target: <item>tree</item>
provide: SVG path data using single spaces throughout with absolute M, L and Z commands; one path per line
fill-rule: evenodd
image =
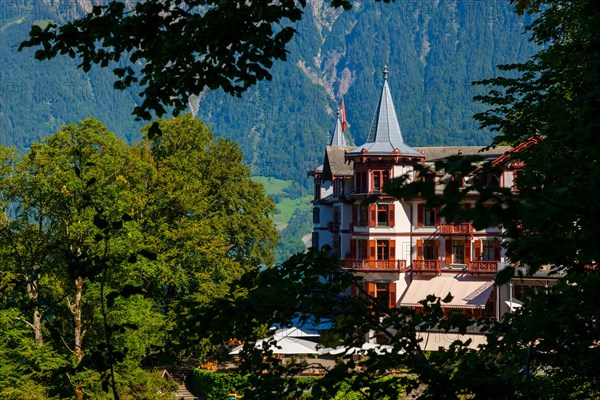
M 166 388 L 166 380 L 141 368 L 141 362 L 158 348 L 172 352 L 177 340 L 187 339 L 186 332 L 177 333 L 176 317 L 184 317 L 189 303 L 204 303 L 224 294 L 228 283 L 243 273 L 272 264 L 277 235 L 270 219 L 274 206 L 260 185 L 250 180 L 248 168 L 241 163 L 242 155 L 234 144 L 226 140 L 216 140 L 206 126 L 188 115 L 172 121 L 161 121 L 163 135 L 154 141 L 131 146 L 117 138 L 100 123 L 92 119 L 70 125 L 19 155 L 11 149 L 0 149 L 0 252 L 3 261 L 0 270 L 2 312 L 0 318 L 0 360 L 15 369 L 0 379 L 0 393 L 6 396 L 66 396 L 104 398 L 109 388 L 113 398 L 132 396 L 153 398 Z M 21 391 L 9 390 L 16 385 Z
M 263 186 L 250 179 L 250 170 L 242 162 L 243 155 L 232 140 L 215 139 L 209 128 L 189 115 L 162 121 L 158 124 L 163 134 L 146 144 L 153 158 L 157 173 L 149 190 L 150 206 L 147 211 L 148 243 L 155 243 L 151 251 L 157 254 L 159 262 L 165 270 L 168 281 L 148 279 L 149 290 L 157 295 L 164 312 L 172 316 L 173 344 L 180 348 L 179 342 L 191 343 L 192 349 L 197 343 L 197 332 L 185 329 L 188 309 L 192 304 L 205 304 L 216 298 L 227 294 L 230 283 L 245 272 L 272 265 L 278 237 L 270 217 L 276 210 L 272 199 L 266 198 Z
M 38 347 L 42 347 L 42 330 L 40 304 L 46 304 L 47 310 L 46 320 L 53 334 L 59 336 L 66 345 L 76 367 L 72 372 L 71 380 L 77 398 L 83 398 L 83 382 L 79 372 L 92 361 L 96 345 L 104 341 L 103 324 L 94 323 L 104 305 L 105 286 L 115 282 L 125 282 L 126 275 L 133 272 L 127 260 L 139 244 L 129 239 L 139 227 L 131 216 L 125 224 L 123 217 L 142 208 L 144 198 L 139 191 L 152 176 L 153 167 L 140 158 L 125 144 L 95 120 L 89 119 L 77 125 L 70 125 L 41 143 L 33 145 L 26 157 L 13 164 L 14 168 L 2 182 L 6 207 L 3 222 L 3 237 L 9 246 L 8 256 L 27 292 L 28 301 L 33 311 L 32 323 Z
M 558 277 L 558 285 L 540 293 L 530 293 L 523 309 L 507 316 L 499 323 L 489 322 L 479 327 L 487 333 L 488 342 L 476 351 L 467 349 L 465 343 L 455 342 L 449 350 L 431 353 L 427 358 L 419 348 L 415 334 L 420 328 L 434 327 L 464 331 L 474 323 L 459 315 L 443 318 L 440 307 L 444 300 L 431 296 L 423 301 L 423 314 L 405 308 L 391 309 L 363 293 L 364 300 L 339 295 L 352 281 L 337 268 L 337 261 L 319 253 L 293 258 L 277 269 L 240 281 L 249 287 L 249 296 L 235 304 L 218 304 L 225 310 L 234 329 L 253 338 L 256 334 L 232 316 L 236 309 L 251 310 L 256 321 L 267 325 L 309 315 L 335 322 L 329 338 L 349 346 L 359 343 L 361 335 L 373 329 L 389 336 L 393 347 L 388 354 L 369 353 L 369 359 L 355 363 L 348 355 L 312 389 L 316 398 L 325 398 L 335 383 L 345 381 L 363 391 L 365 398 L 399 397 L 407 388 L 418 389 L 419 398 L 517 398 L 530 399 L 597 398 L 600 393 L 600 378 L 595 367 L 600 360 L 598 300 L 595 294 L 599 283 L 598 213 L 600 204 L 596 195 L 600 174 L 597 164 L 600 91 L 598 50 L 600 46 L 600 7 L 593 1 L 548 1 L 518 2 L 519 10 L 538 14 L 530 29 L 534 41 L 544 48 L 528 62 L 503 67 L 507 75 L 479 83 L 490 86 L 489 94 L 477 98 L 490 106 L 490 110 L 476 116 L 483 126 L 498 133 L 494 143 L 507 142 L 516 146 L 532 143 L 527 151 L 509 155 L 509 161 L 524 163 L 524 169 L 517 181 L 520 193 L 486 186 L 476 179 L 461 188 L 459 178 L 474 172 L 477 167 L 458 158 L 437 166 L 457 178 L 448 182 L 443 198 L 436 197 L 431 183 L 418 181 L 408 184 L 401 179 L 383 189 L 396 197 L 424 196 L 432 206 L 444 206 L 444 214 L 449 221 L 472 220 L 476 228 L 502 224 L 507 240 L 507 254 L 522 274 L 533 274 L 545 265 Z M 256 398 L 274 397 L 271 382 L 292 385 L 284 378 L 308 367 L 297 364 L 285 368 L 277 365 L 268 352 L 259 355 L 249 344 L 246 355 L 249 372 L 272 368 L 273 375 L 256 377 Z M 462 211 L 457 207 L 467 194 L 475 190 L 481 195 L 477 207 Z M 516 272 L 512 267 L 498 274 L 497 283 L 506 283 Z M 284 386 L 277 394 L 298 393 L 296 386 Z M 376 381 L 383 374 L 391 375 L 390 382 Z M 484 172 L 494 172 L 494 165 L 487 164 L 482 167 Z M 206 314 L 221 327 L 212 310 Z M 391 369 L 407 372 L 400 375 L 389 374 Z M 329 277 L 330 281 L 318 280 L 318 276 Z

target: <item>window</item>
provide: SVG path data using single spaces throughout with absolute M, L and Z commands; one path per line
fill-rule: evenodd
M 367 172 L 365 171 L 357 171 L 355 174 L 355 192 L 358 193 L 367 193 L 368 191 L 368 179 Z
M 384 184 L 389 178 L 389 171 L 374 170 L 376 171 L 372 171 L 372 177 L 373 181 L 372 186 L 372 191 L 375 192 L 381 192 L 383 188 Z
M 417 207 L 417 226 L 436 226 L 440 224 L 438 210 L 426 208 L 424 204 L 419 204 Z
M 320 208 L 318 207 L 314 207 L 313 210 L 313 223 L 315 224 L 319 224 L 320 222 Z
M 499 187 L 500 181 L 499 176 L 495 174 L 491 173 L 486 173 L 488 174 L 483 174 L 480 176 L 480 180 L 481 184 L 487 187 Z
M 343 180 L 341 179 L 336 179 L 333 184 L 334 190 L 334 195 L 338 196 L 343 194 Z
M 317 200 L 321 199 L 321 186 L 320 181 L 319 183 L 315 183 L 314 192 L 314 199 Z
M 513 185 L 512 187 L 513 191 L 519 191 L 518 180 L 519 180 L 519 176 L 521 172 L 520 170 L 516 170 L 514 171 L 513 172 Z
M 464 264 L 465 262 L 465 241 L 463 240 L 453 240 L 452 243 L 452 249 L 453 263 L 458 264 Z
M 386 304 L 389 302 L 390 294 L 390 284 L 387 282 L 377 282 L 376 285 L 376 297 L 379 301 L 382 304 Z
M 368 226 L 368 213 L 369 209 L 367 204 L 361 204 L 359 207 L 359 215 L 358 226 Z
M 356 258 L 360 260 L 367 259 L 367 241 L 365 240 L 357 240 L 357 256 Z
M 333 221 L 334 223 L 339 224 L 340 220 L 340 211 L 339 207 L 335 206 L 334 205 L 333 212 Z
M 500 241 L 495 239 L 489 239 L 487 240 L 482 240 L 482 252 L 481 259 L 484 261 L 500 261 Z
M 359 294 L 364 297 L 365 294 L 372 297 L 377 299 L 380 304 L 386 305 L 390 308 L 396 307 L 396 286 L 395 282 L 370 282 L 360 281 L 356 286 L 360 286 L 361 290 L 355 288 L 355 294 Z
M 339 257 L 341 253 L 340 250 L 340 236 L 338 235 L 333 235 L 332 250 L 333 253 L 335 254 Z
M 378 204 L 377 207 L 377 225 L 380 226 L 388 226 L 389 206 L 388 204 Z
M 435 226 L 436 224 L 436 213 L 434 209 L 429 209 L 425 208 L 424 211 L 424 225 L 427 226 Z
M 438 256 L 438 247 L 437 240 L 425 240 L 423 244 L 423 256 L 424 260 L 437 260 Z
M 381 241 L 377 241 L 377 260 L 389 260 L 390 255 L 389 248 L 390 250 L 389 240 L 379 240 Z
M 316 249 L 319 249 L 319 232 L 313 232 L 312 237 L 312 247 Z

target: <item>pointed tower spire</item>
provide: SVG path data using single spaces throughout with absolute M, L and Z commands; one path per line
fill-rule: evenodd
M 340 119 L 341 114 L 341 110 L 339 109 L 338 108 L 337 115 L 336 124 L 334 130 L 331 142 L 330 141 L 330 146 L 335 147 L 344 147 L 348 145 L 344 134 L 343 133 L 342 125 Z
M 366 143 L 357 150 L 366 150 L 373 153 L 379 153 L 388 154 L 398 149 L 402 154 L 411 155 L 418 155 L 418 152 L 405 144 L 403 138 L 400 128 L 394 105 L 388 84 L 388 69 L 385 65 L 383 73 L 384 81 L 378 105 L 376 109 L 369 134 Z

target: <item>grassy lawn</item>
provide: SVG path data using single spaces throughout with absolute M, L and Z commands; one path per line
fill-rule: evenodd
M 262 184 L 265 188 L 266 194 L 269 195 L 279 194 L 283 193 L 283 190 L 290 186 L 293 182 L 290 180 L 281 180 L 276 178 L 261 176 L 253 176 L 251 179 Z
M 288 223 L 295 210 L 299 208 L 303 210 L 309 211 L 312 207 L 310 203 L 312 196 L 308 195 L 294 199 L 288 197 L 284 195 L 284 190 L 292 184 L 292 180 L 282 180 L 270 177 L 256 176 L 251 178 L 257 182 L 261 183 L 265 188 L 266 194 L 269 196 L 275 196 L 277 211 L 273 219 L 275 225 L 278 230 L 283 230 Z

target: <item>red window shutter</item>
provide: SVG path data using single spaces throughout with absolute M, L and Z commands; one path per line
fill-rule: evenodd
M 395 282 L 391 282 L 389 285 L 389 308 L 395 308 L 396 306 L 396 284 Z
M 370 260 L 375 260 L 376 258 L 376 242 L 375 240 L 371 240 L 369 241 L 370 253 Z
M 367 287 L 368 295 L 374 298 L 375 296 L 376 298 L 376 284 L 373 282 L 368 282 Z
M 424 206 L 423 204 L 419 204 L 417 208 L 417 226 L 421 227 L 422 226 L 424 225 Z
M 471 244 L 470 240 L 465 240 L 464 253 L 464 260 L 467 265 L 470 261 L 471 257 Z
M 393 227 L 395 226 L 395 206 L 394 204 L 390 204 L 388 210 L 388 226 Z
M 482 244 L 480 240 L 476 240 L 474 243 L 474 260 L 481 260 L 481 254 Z
M 494 242 L 495 257 L 495 261 L 500 261 L 501 253 L 501 244 L 500 240 L 496 239 Z
M 395 240 L 390 240 L 389 245 L 389 258 L 390 260 L 394 260 L 396 259 L 395 250 Z
M 351 286 L 351 293 L 353 296 L 357 296 L 359 294 L 358 285 L 356 283 L 352 283 Z
M 446 265 L 448 265 L 452 263 L 452 240 L 448 239 L 446 239 L 445 244 L 445 261 Z
M 375 204 L 370 204 L 369 207 L 369 221 L 368 226 L 371 227 L 375 227 L 377 224 L 377 205 Z
M 422 239 L 418 239 L 417 242 L 417 251 L 416 249 L 417 256 L 417 260 L 422 260 L 423 258 L 423 241 Z
M 438 226 L 440 225 L 440 209 L 438 208 L 436 208 L 434 212 L 435 212 L 435 225 Z
M 352 259 L 356 259 L 356 239 L 351 239 L 350 242 L 350 258 Z
M 435 247 L 434 248 L 434 259 L 438 260 L 439 254 L 439 240 L 435 240 L 434 243 Z

